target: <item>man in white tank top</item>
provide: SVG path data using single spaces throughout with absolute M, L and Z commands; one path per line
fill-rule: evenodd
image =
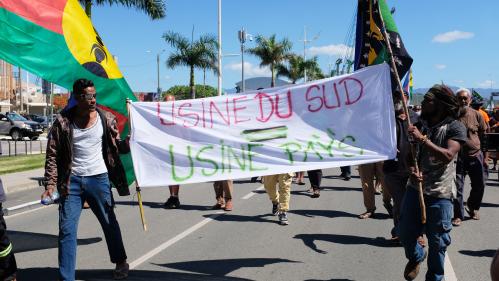
M 111 260 L 116 266 L 113 275 L 114 279 L 127 279 L 129 268 L 119 225 L 114 212 L 114 201 L 111 189 L 111 181 L 119 190 L 121 196 L 129 194 L 126 184 L 125 173 L 116 151 L 124 152 L 129 151 L 128 141 L 120 141 L 114 116 L 96 108 L 96 92 L 92 80 L 80 79 L 74 82 L 72 94 L 78 103 L 75 107 L 62 113 L 54 123 L 50 133 L 47 149 L 46 171 L 47 189 L 41 197 L 50 196 L 56 187 L 61 194 L 59 213 L 59 280 L 68 281 L 75 281 L 77 238 L 77 227 L 83 204 L 86 200 L 96 216 L 104 232 Z

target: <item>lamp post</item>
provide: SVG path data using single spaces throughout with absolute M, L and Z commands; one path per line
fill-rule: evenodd
M 313 41 L 318 39 L 320 33 L 318 34 L 313 38 L 309 40 L 308 38 L 307 40 L 307 30 L 305 25 L 304 28 L 304 33 L 303 46 L 304 50 L 303 51 L 303 60 L 306 61 L 306 50 L 307 44 Z M 304 72 L 304 82 L 307 82 L 307 70 L 305 67 Z
M 245 87 L 244 68 L 244 56 L 245 48 L 244 44 L 245 44 L 247 38 L 249 38 L 250 41 L 252 41 L 252 37 L 251 34 L 247 34 L 243 27 L 242 29 L 238 31 L 238 37 L 241 44 L 241 53 L 242 73 L 241 71 L 242 78 L 241 76 L 242 81 L 242 85 L 241 92 L 245 92 Z
M 160 78 L 160 56 L 164 51 L 165 53 L 165 49 L 162 49 L 157 55 L 157 95 L 156 100 L 160 100 L 159 99 L 161 95 Z
M 221 20 L 221 12 L 222 14 L 221 7 L 221 0 L 218 0 L 218 86 L 217 90 L 218 96 L 220 96 L 222 92 L 222 40 L 221 35 L 222 37 Z

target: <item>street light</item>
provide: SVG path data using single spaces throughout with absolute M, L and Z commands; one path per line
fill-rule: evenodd
M 165 52 L 165 49 L 164 49 L 157 53 L 157 88 L 157 96 L 156 100 L 159 100 L 161 94 L 160 79 L 160 55 Z M 152 52 L 148 50 L 147 53 L 151 53 Z
M 305 25 L 304 28 L 304 39 L 302 40 L 304 45 L 304 51 L 303 60 L 306 61 L 306 45 L 311 42 L 318 39 L 320 35 L 320 32 L 313 38 L 311 40 L 307 39 L 307 30 Z M 304 72 L 304 82 L 307 82 L 307 71 L 305 67 Z
M 244 45 L 246 41 L 246 39 L 249 39 L 251 42 L 253 39 L 251 34 L 247 34 L 243 27 L 242 29 L 238 31 L 238 37 L 241 44 L 241 51 L 242 73 L 241 71 L 242 79 L 242 87 L 241 92 L 245 92 L 245 87 L 244 68 L 244 51 L 245 53 Z

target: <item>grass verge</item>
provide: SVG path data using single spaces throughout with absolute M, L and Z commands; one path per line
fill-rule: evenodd
M 13 156 L 9 157 L 5 156 L 0 158 L 0 175 L 5 174 L 23 171 L 41 168 L 43 168 L 45 163 L 45 154 L 38 154 L 34 155 Z

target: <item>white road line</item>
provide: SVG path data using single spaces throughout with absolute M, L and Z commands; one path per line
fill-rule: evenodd
M 148 260 L 177 242 L 181 240 L 202 227 L 212 221 L 217 217 L 225 213 L 223 212 L 218 212 L 205 219 L 181 233 L 169 240 L 160 245 L 147 253 L 141 257 L 130 263 L 130 269 L 133 269 L 139 266 Z
M 458 280 L 455 273 L 453 268 L 449 257 L 447 253 L 446 254 L 444 266 L 445 278 L 446 281 L 456 281 Z
M 261 185 L 261 186 L 256 189 L 257 190 L 252 191 L 240 199 L 245 200 L 246 200 L 250 198 L 256 194 L 258 194 L 255 191 L 263 190 L 264 189 L 264 185 Z
M 58 204 L 52 204 L 47 206 L 39 204 L 42 206 L 32 209 L 19 213 L 11 215 L 4 216 L 5 221 L 6 220 L 22 215 L 37 211 L 41 209 L 56 206 L 58 206 Z
M 6 208 L 7 212 L 9 212 L 26 207 L 38 204 L 42 204 L 40 202 L 40 200 L 35 200 L 37 201 L 34 201 L 18 205 L 12 207 Z

